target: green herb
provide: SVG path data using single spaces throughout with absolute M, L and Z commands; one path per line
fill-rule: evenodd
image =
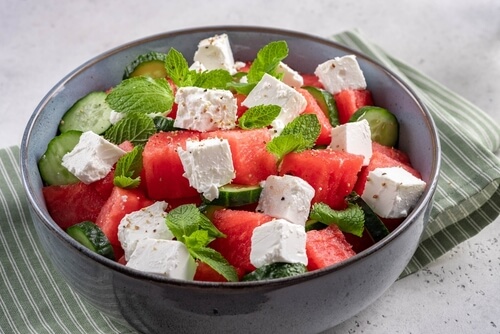
M 262 128 L 270 125 L 273 120 L 278 116 L 281 110 L 281 107 L 276 105 L 260 105 L 249 108 L 238 120 L 239 126 L 243 129 L 251 129 Z
M 144 145 L 150 136 L 156 133 L 156 128 L 152 119 L 144 113 L 130 113 L 110 128 L 104 133 L 104 137 L 111 142 L 118 144 L 128 141 L 135 145 Z
M 265 73 L 269 74 L 281 80 L 283 75 L 277 72 L 276 70 L 280 62 L 288 56 L 288 46 L 286 41 L 273 41 L 266 45 L 258 51 L 256 57 L 252 63 L 246 76 L 247 78 L 247 83 L 232 82 L 228 84 L 228 87 L 243 95 L 248 95 L 250 92 L 262 78 Z
M 116 186 L 127 189 L 134 188 L 138 187 L 141 181 L 140 174 L 142 167 L 142 151 L 143 151 L 141 146 L 136 146 L 133 150 L 122 156 L 118 161 L 116 165 L 113 182 Z
M 204 216 L 194 204 L 186 204 L 178 207 L 170 211 L 167 215 L 166 220 L 166 224 L 177 240 L 183 242 L 186 246 L 189 252 L 193 258 L 197 259 L 207 264 L 223 276 L 229 281 L 237 281 L 238 277 L 236 271 L 220 253 L 207 246 L 210 242 L 219 237 L 225 237 L 225 235 L 218 230 L 205 215 Z
M 164 131 L 162 132 L 173 131 L 177 129 L 173 126 L 175 120 L 169 117 L 161 116 L 155 116 L 153 119 L 154 124 L 156 128 L 157 132 Z
M 267 73 L 276 77 L 280 76 L 276 73 L 276 69 L 280 62 L 288 56 L 288 47 L 286 41 L 275 41 L 271 42 L 258 51 L 257 55 L 255 59 L 250 67 L 247 77 L 248 83 L 255 83 L 261 80 L 262 76 Z
M 208 71 L 198 72 L 194 70 L 190 70 L 187 61 L 181 53 L 172 47 L 167 54 L 165 62 L 165 66 L 167 74 L 178 87 L 182 87 L 191 86 L 209 89 L 226 89 L 229 83 L 233 81 L 233 78 L 227 70 L 221 69 L 216 69 Z
M 145 76 L 140 76 L 124 80 L 112 90 L 110 94 L 106 97 L 106 101 L 112 109 L 118 112 L 125 112 L 160 113 L 170 111 L 173 105 L 174 99 L 173 93 L 168 82 L 164 78 L 155 79 Z
M 299 152 L 313 147 L 321 131 L 321 126 L 315 114 L 302 114 L 286 125 L 282 132 L 278 136 L 273 138 L 266 146 L 267 150 L 277 156 L 278 160 L 282 160 L 285 155 L 292 152 Z
M 348 207 L 344 210 L 332 210 L 327 204 L 321 203 L 316 203 L 312 206 L 309 218 L 315 220 L 327 225 L 334 224 L 338 226 L 341 231 L 353 234 L 361 238 L 364 228 L 364 212 L 360 206 L 352 203 L 348 203 Z

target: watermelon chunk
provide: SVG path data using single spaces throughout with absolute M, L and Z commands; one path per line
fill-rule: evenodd
M 306 100 L 307 104 L 303 114 L 314 114 L 316 115 L 321 126 L 320 134 L 316 142 L 317 145 L 326 145 L 330 144 L 331 140 L 331 134 L 332 126 L 329 120 L 323 111 L 318 104 L 315 98 L 306 89 L 298 88 L 296 90 L 302 94 Z
M 323 150 L 308 150 L 296 153 L 291 153 L 285 156 L 282 162 L 279 173 L 281 175 L 287 174 L 297 176 L 308 182 L 315 190 L 315 195 L 311 203 L 324 202 L 334 209 L 340 210 L 346 207 L 345 197 L 351 193 L 356 183 L 358 173 L 361 169 L 363 161 L 363 156 L 333 150 L 325 149 Z
M 113 247 L 116 258 L 120 258 L 124 253 L 122 248 L 118 239 L 118 226 L 122 218 L 127 214 L 141 209 L 154 203 L 154 201 L 146 198 L 143 192 L 138 189 L 124 189 L 115 186 L 112 190 L 111 194 L 107 200 L 102 206 L 95 222 L 101 229 L 106 236 Z
M 209 245 L 222 254 L 226 258 L 229 263 L 235 267 L 240 279 L 246 274 L 256 269 L 250 262 L 251 239 L 254 228 L 273 219 L 272 217 L 261 213 L 240 210 L 222 209 L 214 212 L 213 217 L 213 223 L 220 231 L 226 235 L 226 238 L 218 238 Z
M 226 279 L 220 274 L 210 267 L 210 266 L 203 262 L 198 262 L 196 271 L 193 280 L 198 281 L 222 282 L 227 282 L 227 279 Z
M 324 87 L 321 82 L 320 82 L 318 77 L 314 74 L 301 74 L 303 78 L 304 84 L 304 86 L 313 86 L 319 88 L 324 89 Z
M 309 271 L 323 268 L 345 260 L 355 255 L 351 245 L 345 239 L 344 235 L 336 225 L 331 225 L 321 230 L 312 230 L 307 232 L 306 251 L 308 258 L 308 263 L 307 267 Z
M 234 130 L 224 130 L 207 132 L 200 135 L 200 139 L 213 138 L 215 137 L 220 138 L 227 139 L 229 143 L 236 175 L 231 183 L 243 185 L 255 185 L 269 176 L 277 174 L 277 160 L 275 156 L 266 150 L 266 145 L 271 139 L 271 135 L 267 129 L 260 129 L 246 130 L 236 129 Z
M 71 226 L 84 221 L 90 221 L 95 222 L 103 205 L 104 205 L 110 195 L 113 188 L 113 180 L 114 174 L 112 170 L 105 178 L 87 185 L 82 182 L 68 185 L 56 185 L 43 187 L 42 191 L 48 211 L 54 221 L 64 230 Z
M 185 149 L 185 143 L 187 139 L 195 140 L 199 140 L 199 133 L 190 131 L 176 131 L 172 132 L 161 132 L 151 136 L 145 146 L 143 153 L 143 175 L 148 197 L 157 200 L 164 200 L 184 198 L 198 196 L 198 191 L 189 185 L 188 179 L 183 176 L 184 170 L 180 159 L 177 153 L 177 149 L 179 146 Z
M 370 91 L 365 89 L 358 90 L 343 90 L 333 96 L 336 102 L 339 116 L 339 120 L 340 124 L 347 123 L 351 116 L 361 107 L 366 106 L 373 105 L 372 95 Z

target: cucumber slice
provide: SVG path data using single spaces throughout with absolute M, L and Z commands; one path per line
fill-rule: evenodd
M 106 257 L 112 260 L 115 260 L 115 257 L 113 249 L 107 237 L 97 225 L 90 221 L 84 221 L 67 228 L 66 232 L 73 238 L 81 244 L 96 253 Z
M 364 225 L 366 230 L 369 234 L 371 238 L 374 242 L 378 242 L 387 236 L 390 232 L 382 221 L 359 195 L 350 196 L 348 199 L 351 202 L 355 203 L 361 207 L 364 211 L 365 219 Z
M 62 133 L 72 130 L 84 131 L 92 131 L 98 134 L 104 133 L 111 125 L 110 119 L 111 109 L 105 100 L 107 95 L 105 92 L 97 91 L 88 94 L 76 102 L 62 117 L 59 127 L 59 131 Z
M 123 79 L 139 76 L 148 76 L 154 78 L 165 78 L 167 75 L 164 63 L 166 58 L 166 54 L 152 51 L 152 52 L 138 56 L 135 60 L 126 67 L 124 72 Z
M 174 127 L 174 119 L 170 118 L 171 117 L 159 116 L 154 116 L 153 121 L 157 130 L 157 132 L 164 131 L 162 132 L 174 131 L 178 129 Z
M 215 205 L 227 207 L 233 207 L 246 205 L 258 202 L 262 188 L 257 185 L 253 186 L 243 185 L 230 184 L 219 187 L 219 197 L 209 202 L 210 205 Z
M 45 184 L 50 185 L 63 185 L 77 183 L 79 180 L 62 165 L 62 157 L 76 146 L 79 141 L 82 131 L 70 130 L 55 137 L 50 141 L 45 152 L 39 160 L 38 165 L 41 177 Z
M 397 144 L 399 131 L 399 124 L 397 118 L 390 112 L 384 108 L 372 106 L 365 106 L 360 108 L 353 114 L 349 120 L 351 122 L 359 121 L 365 119 L 368 121 L 371 131 L 371 139 L 376 142 L 383 145 L 393 147 Z
M 339 120 L 338 111 L 335 100 L 331 94 L 325 90 L 312 86 L 305 86 L 301 88 L 305 88 L 314 98 L 329 120 L 331 125 L 335 126 L 339 125 Z
M 286 263 L 278 262 L 263 266 L 245 275 L 242 279 L 242 281 L 253 281 L 266 280 L 280 278 L 289 277 L 301 274 L 307 272 L 307 268 L 304 264 L 300 263 Z

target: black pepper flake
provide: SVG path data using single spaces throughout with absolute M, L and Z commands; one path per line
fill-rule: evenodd
M 285 199 L 285 197 L 281 197 L 281 201 L 284 201 Z

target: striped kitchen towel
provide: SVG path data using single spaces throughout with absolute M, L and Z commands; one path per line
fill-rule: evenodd
M 463 241 L 475 235 L 498 217 L 500 210 L 500 161 L 494 153 L 500 148 L 500 128 L 487 114 L 459 96 L 408 66 L 393 58 L 378 47 L 365 39 L 359 32 L 351 31 L 333 36 L 334 40 L 364 54 L 389 68 L 402 78 L 419 96 L 431 112 L 438 128 L 442 147 L 442 169 L 429 224 L 424 233 L 420 246 L 402 276 L 415 272 Z M 21 181 L 18 161 L 19 147 L 11 147 L 0 150 L 0 333 L 104 333 L 137 333 L 133 329 L 112 320 L 89 305 L 70 289 L 59 274 L 55 272 L 49 260 L 41 248 L 32 223 Z M 469 122 L 472 114 L 475 121 Z

